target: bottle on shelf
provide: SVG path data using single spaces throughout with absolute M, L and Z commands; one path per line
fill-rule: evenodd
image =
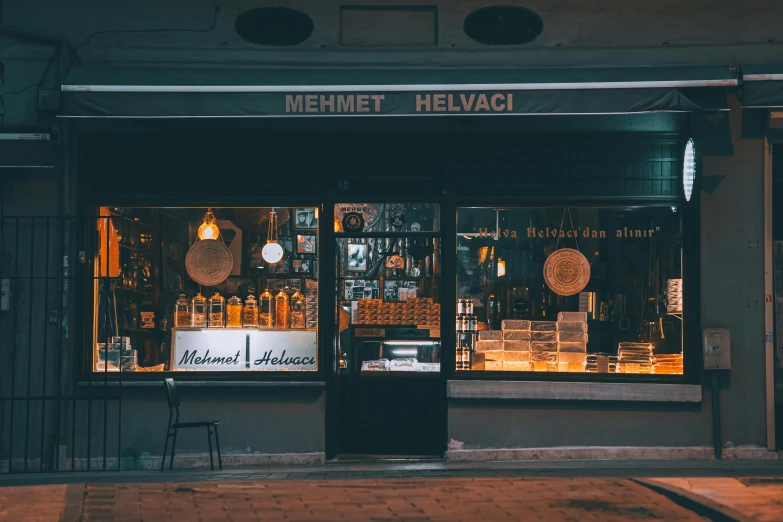
M 211 328 L 221 328 L 225 327 L 225 307 L 226 303 L 224 298 L 216 291 L 215 294 L 209 299 L 208 306 L 209 311 L 208 326 Z
M 305 328 L 305 320 L 306 316 L 305 301 L 303 294 L 297 289 L 290 299 L 290 328 L 302 329 Z
M 251 294 L 246 298 L 243 310 L 243 326 L 246 328 L 257 328 L 259 325 L 259 308 L 254 296 Z
M 185 294 L 181 294 L 175 304 L 175 327 L 191 327 L 193 324 L 193 306 Z
M 192 311 L 192 327 L 207 327 L 207 300 L 199 293 L 191 299 Z
M 258 323 L 261 328 L 270 328 L 274 327 L 274 310 L 275 308 L 274 303 L 275 299 L 268 289 L 266 289 L 259 297 L 259 319 Z
M 226 326 L 230 328 L 242 328 L 242 312 L 243 308 L 242 301 L 237 296 L 233 296 L 228 299 L 226 307 Z
M 285 291 L 282 288 L 279 293 L 275 297 L 275 313 L 274 324 L 275 328 L 289 328 L 289 317 L 290 313 L 289 304 L 289 298 L 286 292 L 288 290 L 286 287 Z

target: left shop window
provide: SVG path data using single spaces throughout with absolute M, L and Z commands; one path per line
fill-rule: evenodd
M 317 370 L 318 288 L 318 208 L 303 206 L 297 207 L 148 208 L 136 207 L 98 207 L 92 240 L 93 314 L 91 369 L 97 372 L 212 371 L 313 371 Z

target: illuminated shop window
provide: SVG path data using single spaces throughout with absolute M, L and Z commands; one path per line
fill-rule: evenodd
M 318 293 L 318 213 L 315 207 L 189 208 L 154 208 L 100 207 L 95 222 L 92 248 L 93 284 L 92 371 L 103 372 L 208 371 L 313 371 L 317 369 Z
M 599 208 L 593 207 L 515 208 L 463 207 L 457 212 L 457 370 L 649 374 L 683 374 L 682 325 L 681 215 L 669 206 L 649 207 Z

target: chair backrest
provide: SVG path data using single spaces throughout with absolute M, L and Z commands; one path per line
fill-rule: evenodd
M 164 383 L 167 395 L 168 403 L 170 408 L 179 408 L 180 404 L 179 398 L 173 378 L 165 378 Z

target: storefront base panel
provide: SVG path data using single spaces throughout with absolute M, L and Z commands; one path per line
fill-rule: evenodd
M 634 401 L 700 403 L 702 399 L 702 388 L 698 385 L 642 383 L 613 383 L 518 381 L 503 381 L 453 380 L 448 382 L 447 392 L 449 398 L 480 399 L 511 399 L 603 401 Z
M 244 467 L 321 465 L 325 464 L 325 453 L 319 452 L 311 453 L 251 454 L 222 454 L 222 463 L 224 468 Z M 106 459 L 106 469 L 114 471 L 119 470 L 155 470 L 161 468 L 161 455 L 147 455 L 138 458 L 130 457 Z M 87 458 L 77 458 L 73 462 L 68 458 L 60 460 L 56 469 L 51 471 L 99 471 L 103 469 L 104 462 L 102 457 L 93 457 L 89 463 Z M 179 453 L 175 456 L 174 469 L 209 468 L 210 462 L 209 453 Z M 31 470 L 39 470 L 40 460 L 36 458 L 27 460 L 27 467 Z M 9 473 L 9 461 L 0 461 L 0 473 Z M 24 459 L 14 459 L 14 470 L 22 469 L 24 465 Z M 219 468 L 216 451 L 213 455 L 215 469 Z M 170 453 L 166 459 L 166 469 L 169 464 Z
M 656 460 L 710 460 L 714 458 L 714 452 L 712 446 L 668 447 L 641 447 L 637 446 L 615 447 L 605 447 L 595 446 L 591 447 L 520 448 L 476 449 L 456 449 L 447 451 L 447 459 L 451 461 L 539 461 L 570 460 L 629 460 L 633 461 Z M 757 446 L 724 448 L 723 460 L 769 460 L 778 458 L 777 453 Z

